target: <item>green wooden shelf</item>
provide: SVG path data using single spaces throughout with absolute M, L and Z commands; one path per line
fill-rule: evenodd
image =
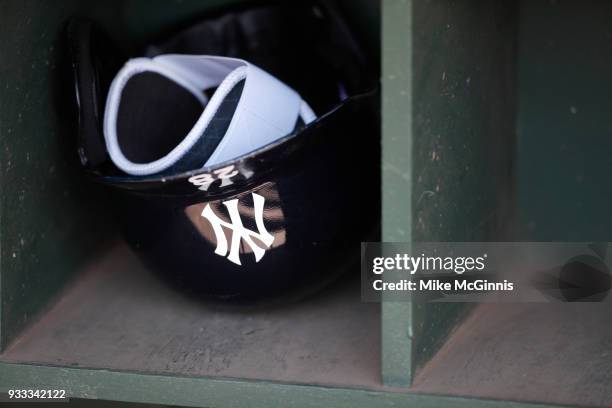
M 100 204 L 103 200 L 66 165 L 63 138 L 72 124 L 61 119 L 64 93 L 70 82 L 61 76 L 61 27 L 69 15 L 93 17 L 129 50 L 179 21 L 235 0 L 133 1 L 118 2 L 63 0 L 53 2 L 7 0 L 0 7 L 0 25 L 12 35 L 0 35 L 0 49 L 12 58 L 0 58 L 0 305 L 0 392 L 13 388 L 64 388 L 75 398 L 202 407 L 525 407 L 580 405 L 611 408 L 612 331 L 605 303 L 578 310 L 568 305 L 474 305 L 405 302 L 362 303 L 357 279 L 337 283 L 314 297 L 286 308 L 246 313 L 189 299 L 156 280 L 120 239 Z M 610 107 L 611 82 L 612 60 L 606 53 L 611 41 L 604 28 L 612 26 L 612 6 L 593 2 L 438 0 L 339 0 L 371 57 L 382 56 L 382 232 L 384 241 L 474 241 L 536 239 L 609 239 L 612 192 L 605 182 L 603 153 L 612 151 L 611 136 L 583 148 L 580 130 L 610 136 L 603 107 Z M 575 187 L 585 211 L 571 220 L 572 204 L 568 202 L 546 215 L 540 203 L 550 204 Z M 551 156 L 550 167 L 565 178 L 546 184 L 551 176 L 532 155 Z M 562 134 L 562 144 L 579 150 L 569 159 L 558 145 L 546 152 L 556 134 Z M 566 228 L 533 223 L 558 216 L 569 220 Z M 542 74 L 553 65 L 558 75 Z
M 424 395 L 412 393 L 298 385 L 253 381 L 204 378 L 174 377 L 146 374 L 44 366 L 0 364 L 0 381 L 3 389 L 16 385 L 32 384 L 41 387 L 46 385 L 66 388 L 72 396 L 81 398 L 177 405 L 182 406 L 231 408 L 272 407 L 314 408 L 330 406 L 341 408 L 402 407 L 415 407 L 424 408 L 440 406 L 462 408 L 537 408 L 545 405 L 467 398 L 462 398 Z

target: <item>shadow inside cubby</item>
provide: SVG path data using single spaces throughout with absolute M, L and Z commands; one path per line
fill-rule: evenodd
M 216 304 L 204 303 L 174 290 L 150 273 L 123 242 L 119 242 L 106 253 L 87 267 L 64 291 L 54 305 L 16 339 L 0 357 L 0 361 L 178 375 L 253 379 L 283 382 L 371 388 L 380 386 L 380 309 L 378 304 L 361 302 L 358 274 L 351 275 L 314 296 L 288 305 L 242 311 L 238 308 L 225 309 Z

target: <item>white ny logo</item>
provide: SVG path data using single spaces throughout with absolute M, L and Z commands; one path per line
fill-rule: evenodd
M 266 229 L 263 222 L 263 213 L 265 198 L 255 193 L 252 193 L 255 215 L 255 220 L 258 232 L 251 231 L 243 226 L 238 207 L 238 199 L 234 199 L 222 203 L 227 207 L 231 223 L 226 222 L 218 217 L 213 211 L 208 203 L 200 215 L 207 219 L 211 224 L 216 237 L 217 244 L 215 254 L 226 257 L 228 250 L 228 245 L 226 237 L 222 227 L 226 227 L 232 231 L 231 247 L 227 259 L 236 264 L 241 265 L 239 254 L 240 243 L 242 239 L 254 252 L 256 262 L 259 262 L 274 241 L 274 236 L 269 233 Z M 266 247 L 265 249 L 260 247 L 257 243 L 253 241 L 253 237 L 259 239 Z

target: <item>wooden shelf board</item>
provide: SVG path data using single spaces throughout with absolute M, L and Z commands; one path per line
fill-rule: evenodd
M 188 297 L 170 287 L 147 270 L 125 244 L 121 243 L 90 265 L 39 320 L 24 331 L 0 357 L 3 362 L 37 364 L 191 376 L 268 380 L 289 383 L 301 383 L 373 388 L 380 387 L 380 305 L 361 302 L 358 275 L 353 279 L 349 277 L 313 297 L 289 305 L 252 310 L 229 309 Z

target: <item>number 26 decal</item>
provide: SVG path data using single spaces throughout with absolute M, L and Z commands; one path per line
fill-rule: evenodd
M 233 184 L 232 177 L 236 176 L 240 172 L 236 170 L 234 164 L 226 167 L 218 169 L 210 173 L 199 174 L 191 177 L 188 181 L 200 189 L 198 190 L 207 191 L 212 183 L 218 180 L 222 180 L 221 181 L 220 187 L 224 187 Z

